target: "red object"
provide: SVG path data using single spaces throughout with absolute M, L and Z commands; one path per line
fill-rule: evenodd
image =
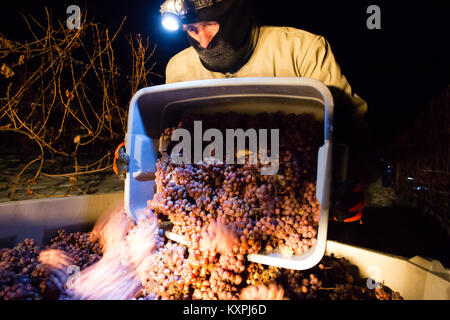
M 125 146 L 125 142 L 121 142 L 123 143 L 119 144 L 115 151 L 115 153 L 113 163 L 113 170 L 118 176 L 119 172 L 118 174 L 118 169 L 116 163 L 117 160 L 119 156 L 118 153 L 120 148 Z
M 362 219 L 362 210 L 361 210 L 354 216 L 341 221 L 342 222 L 348 223 L 349 222 L 354 222 L 359 220 Z M 336 217 L 335 220 L 337 220 Z
M 347 223 L 348 222 L 354 222 L 362 219 L 362 210 L 364 206 L 365 202 L 363 191 L 364 189 L 363 185 L 361 183 L 357 185 L 356 185 L 354 189 L 352 191 L 355 193 L 361 193 L 362 195 L 361 201 L 359 202 L 354 206 L 348 210 L 348 213 L 355 213 L 355 215 L 350 217 L 343 220 L 339 220 L 335 217 L 332 218 L 335 219 L 333 220 Z

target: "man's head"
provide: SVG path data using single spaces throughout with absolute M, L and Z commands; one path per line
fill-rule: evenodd
M 226 73 L 233 73 L 240 69 L 248 60 L 255 47 L 259 32 L 259 30 L 246 5 L 245 0 L 169 0 L 167 1 L 184 2 L 175 7 L 179 8 L 181 21 L 183 24 L 183 30 L 186 31 L 189 42 L 196 51 L 204 67 L 212 71 Z
M 219 23 L 216 21 L 199 21 L 201 22 L 196 22 L 188 24 L 183 24 L 183 30 L 187 32 L 188 36 L 198 42 L 201 47 L 206 49 L 218 32 L 220 27 Z

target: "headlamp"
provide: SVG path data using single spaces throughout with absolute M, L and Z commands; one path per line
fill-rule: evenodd
M 161 5 L 160 9 L 162 20 L 162 25 L 167 29 L 173 31 L 178 30 L 182 24 L 182 20 L 194 17 L 197 11 L 223 1 L 224 0 L 167 0 Z
M 179 16 L 171 12 L 166 12 L 162 14 L 162 24 L 164 27 L 165 28 L 170 31 L 175 31 L 179 29 L 181 24 L 180 21 Z
M 162 20 L 162 25 L 167 29 L 171 31 L 177 31 L 181 26 L 181 19 L 187 15 L 189 11 L 189 1 L 185 0 L 167 0 L 161 5 L 160 9 Z

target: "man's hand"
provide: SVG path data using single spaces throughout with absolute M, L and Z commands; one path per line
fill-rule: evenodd
M 239 236 L 229 228 L 229 227 L 222 223 L 212 220 L 210 224 L 202 231 L 200 242 L 200 249 L 204 251 L 210 250 L 208 251 L 216 252 L 221 254 L 225 254 L 230 253 L 239 246 Z
M 241 291 L 239 299 L 242 300 L 288 300 L 284 294 L 284 290 L 282 286 L 278 285 L 274 282 L 272 282 L 266 285 L 263 284 L 253 285 L 243 288 Z
M 47 299 L 52 299 L 50 300 L 58 299 L 62 293 L 66 292 L 66 283 L 69 275 L 68 273 L 69 267 L 75 265 L 75 261 L 68 254 L 63 251 L 54 249 L 48 249 L 50 250 L 45 250 L 40 253 L 38 260 L 44 267 L 47 273 L 48 277 L 43 288 L 41 283 L 41 288 L 43 296 Z

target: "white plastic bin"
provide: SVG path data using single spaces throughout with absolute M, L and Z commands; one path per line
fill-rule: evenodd
M 41 245 L 47 241 L 51 237 L 55 236 L 58 229 L 66 229 L 71 232 L 79 231 L 82 229 L 90 230 L 99 216 L 103 213 L 109 212 L 115 209 L 123 206 L 123 192 L 115 192 L 117 193 L 100 194 L 80 196 L 66 197 L 47 198 L 36 200 L 32 200 L 12 201 L 0 203 L 0 247 L 11 247 L 27 238 L 31 238 L 35 239 L 37 244 Z
M 91 225 L 106 211 L 112 210 L 123 205 L 123 192 L 94 195 L 7 202 L 0 204 L 0 249 L 4 243 L 8 242 L 8 246 L 13 246 L 26 238 L 34 238 L 40 245 L 54 235 L 56 230 L 64 228 L 75 231 L 82 225 Z M 439 261 L 427 259 L 417 256 L 409 259 L 372 250 L 361 248 L 332 241 L 327 241 L 326 254 L 334 254 L 338 257 L 344 257 L 357 266 L 363 277 L 370 277 L 377 282 L 384 281 L 385 285 L 398 292 L 406 299 L 431 300 L 450 300 L 450 270 L 443 267 Z
M 192 112 L 214 113 L 231 111 L 239 113 L 254 114 L 262 112 L 311 113 L 324 123 L 324 143 L 318 152 L 316 196 L 321 205 L 321 210 L 318 231 L 317 244 L 306 253 L 288 258 L 275 251 L 271 254 L 254 254 L 247 256 L 250 261 L 298 270 L 310 268 L 319 262 L 324 254 L 326 245 L 331 178 L 333 115 L 333 100 L 329 89 L 319 81 L 307 78 L 264 78 L 236 78 L 192 81 L 148 87 L 140 90 L 135 94 L 130 103 L 126 141 L 126 149 L 131 161 L 125 183 L 125 209 L 135 219 L 138 212 L 147 205 L 147 200 L 151 199 L 153 191 L 151 185 L 158 156 L 159 137 L 166 127 L 176 125 L 182 114 Z M 174 241 L 183 241 L 182 237 L 167 233 Z

